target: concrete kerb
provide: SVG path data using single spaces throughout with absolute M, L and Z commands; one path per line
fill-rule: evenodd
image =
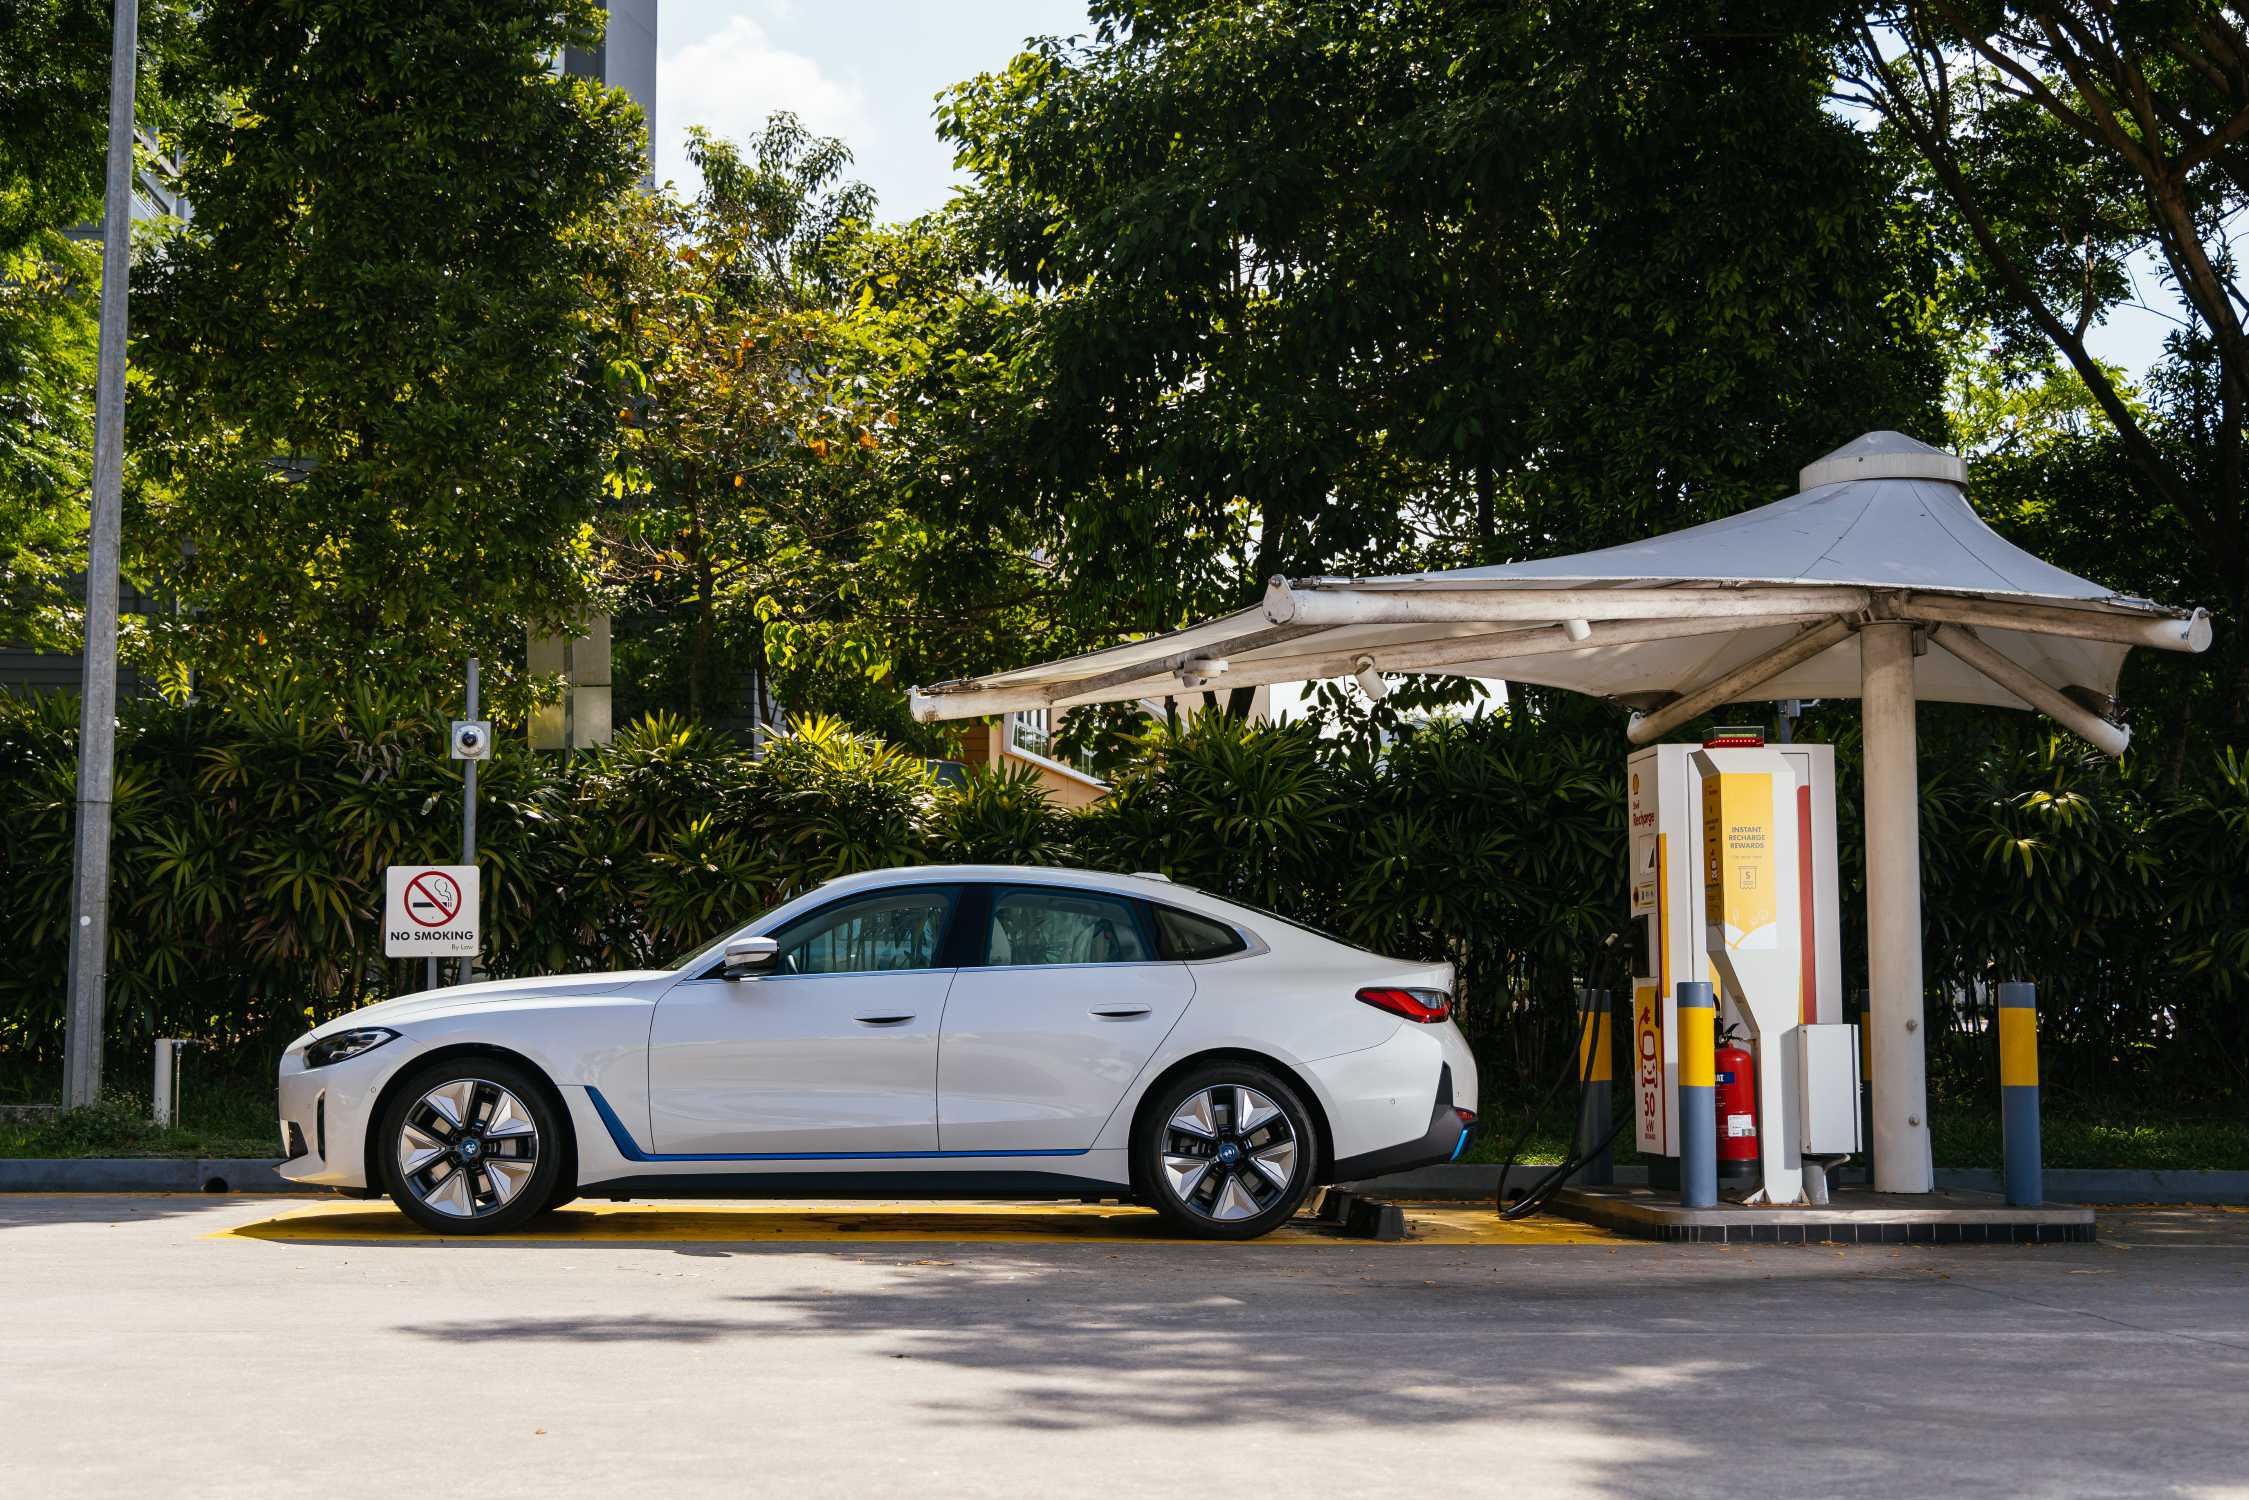
M 100 1158 L 59 1158 L 51 1159 L 0 1159 L 0 1192 L 40 1193 L 227 1192 L 309 1194 L 326 1195 L 329 1190 L 291 1182 L 278 1174 L 278 1159 Z
M 2049 1169 L 2044 1174 L 2049 1203 L 2105 1204 L 2154 1203 L 2249 1204 L 2249 1171 L 2197 1170 Z M 1491 1164 L 1442 1165 L 1346 1185 L 1368 1196 L 1404 1199 L 1492 1199 L 1497 1189 L 1499 1168 Z M 1934 1184 L 1939 1191 L 2000 1193 L 2001 1173 L 1992 1169 L 1937 1169 Z M 1616 1185 L 1627 1188 L 1647 1185 L 1645 1166 L 1620 1166 L 1615 1169 Z M 1508 1181 L 1513 1188 L 1527 1188 L 1548 1170 L 1542 1166 L 1513 1167 Z

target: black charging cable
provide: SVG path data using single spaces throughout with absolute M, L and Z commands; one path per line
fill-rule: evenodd
M 1538 1211 L 1564 1182 L 1607 1149 L 1621 1132 L 1626 1119 L 1620 1117 L 1597 1143 L 1555 1165 L 1510 1204 L 1507 1187 L 1519 1155 L 1564 1084 L 1577 1070 L 1578 1045 L 1572 1045 L 1564 1066 L 1505 1153 L 1495 1189 L 1495 1210 L 1502 1221 L 1517 1221 Z M 1621 955 L 1617 950 L 1620 934 L 1610 933 L 1603 943 L 1602 960 L 1621 964 Z M 1582 1118 L 1589 1078 L 1579 1077 L 1578 1109 L 1572 1121 Z M 1589 976 L 1588 988 L 1594 987 Z

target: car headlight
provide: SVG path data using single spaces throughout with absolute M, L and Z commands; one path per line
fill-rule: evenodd
M 305 1051 L 307 1069 L 331 1065 L 365 1053 L 396 1038 L 399 1033 L 384 1027 L 368 1027 L 339 1032 L 313 1042 Z

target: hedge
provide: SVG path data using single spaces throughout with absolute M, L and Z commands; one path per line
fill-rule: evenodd
M 976 775 L 958 790 L 934 784 L 922 760 L 827 720 L 803 723 L 760 756 L 727 735 L 662 715 L 633 724 L 601 751 L 540 756 L 508 737 L 482 771 L 479 825 L 489 972 L 499 976 L 644 966 L 691 947 L 820 880 L 860 870 L 932 861 L 1021 862 L 1162 873 L 1410 958 L 1450 958 L 1460 967 L 1462 1016 L 1499 1088 L 1544 1075 L 1567 1051 L 1574 986 L 1602 969 L 1625 905 L 1620 738 L 1505 711 L 1434 722 L 1383 743 L 1295 726 L 1243 726 L 1211 714 L 1153 728 L 1103 804 L 1064 814 L 1026 776 Z M 2249 762 L 2227 749 L 2155 781 L 2047 737 L 1994 738 L 1978 719 L 1948 738 L 1940 714 L 1928 726 L 1922 810 L 1932 1066 L 1939 1090 L 1979 1094 L 1990 1088 L 1988 985 L 2012 977 L 2040 983 L 2046 1083 L 2057 1094 L 2213 1110 L 2239 1107 L 2249 1026 Z M 461 788 L 437 712 L 361 689 L 339 710 L 315 694 L 276 689 L 235 704 L 130 703 L 120 725 L 112 913 L 110 1046 L 138 1060 L 154 1035 L 197 1037 L 255 1071 L 305 1025 L 422 983 L 419 964 L 382 958 L 378 926 L 385 865 L 454 857 Z M 0 698 L 0 913 L 11 955 L 0 971 L 0 1062 L 17 1074 L 55 1067 L 61 1047 L 76 706 L 70 697 Z M 1845 720 L 1838 742 L 1848 973 L 1860 972 L 1856 747 Z

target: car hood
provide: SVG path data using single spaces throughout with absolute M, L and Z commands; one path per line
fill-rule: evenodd
M 336 1031 L 367 1025 L 395 1025 L 436 1014 L 453 1014 L 482 1007 L 497 1008 L 525 1000 L 596 997 L 620 992 L 647 981 L 669 979 L 669 971 L 646 970 L 486 981 L 419 992 L 379 1002 L 330 1020 L 306 1035 L 305 1040 Z

